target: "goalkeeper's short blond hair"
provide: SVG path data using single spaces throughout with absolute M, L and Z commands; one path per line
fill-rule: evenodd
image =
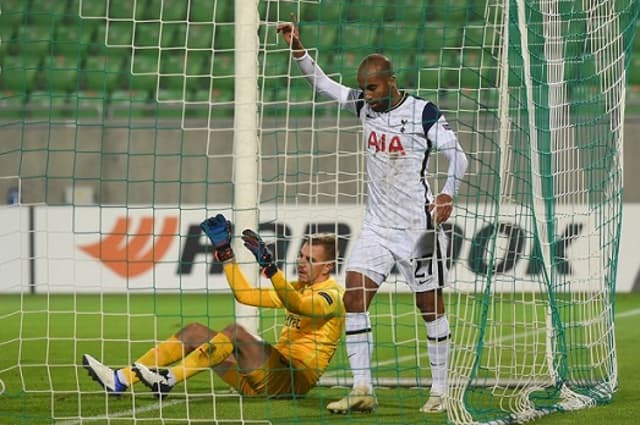
M 325 256 L 324 261 L 331 261 L 335 269 L 336 255 L 336 238 L 335 234 L 331 233 L 315 233 L 306 235 L 305 242 L 312 246 L 318 245 L 323 247 L 325 251 Z

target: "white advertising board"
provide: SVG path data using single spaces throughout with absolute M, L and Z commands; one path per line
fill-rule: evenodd
M 220 265 L 213 262 L 207 238 L 200 232 L 199 223 L 208 216 L 221 212 L 233 219 L 232 211 L 226 206 L 204 208 L 194 205 L 180 208 L 92 207 L 34 207 L 34 246 L 30 246 L 29 207 L 0 207 L 0 219 L 5 226 L 0 235 L 0 268 L 3 278 L 0 282 L 0 292 L 72 293 L 95 292 L 211 292 L 228 290 Z M 531 236 L 522 230 L 514 219 L 516 208 L 502 208 L 500 216 L 496 252 L 498 268 L 491 280 L 498 290 L 536 291 L 544 274 L 553 274 L 560 287 L 575 290 L 593 290 L 612 277 L 602 275 L 603 265 L 610 260 L 610 247 L 602 247 L 590 217 L 580 214 L 576 206 L 567 206 L 556 210 L 555 226 L 557 235 L 548 244 L 554 248 L 539 252 L 552 267 L 544 268 L 537 262 Z M 289 278 L 295 280 L 295 260 L 305 234 L 313 230 L 339 233 L 339 250 L 343 259 L 348 256 L 363 217 L 363 208 L 356 206 L 329 205 L 312 208 L 308 206 L 261 207 L 259 230 L 267 242 L 273 242 L 277 234 L 276 254 Z M 455 261 L 448 279 L 452 288 L 467 291 L 483 290 L 487 281 L 486 255 L 488 236 L 496 228 L 491 219 L 469 221 L 454 217 L 451 221 L 453 239 L 450 247 Z M 640 204 L 625 204 L 623 211 L 623 222 L 617 276 L 617 292 L 630 292 L 639 278 L 640 258 L 635 251 L 640 235 L 640 225 L 634 219 L 640 215 Z M 382 289 L 406 291 L 402 277 L 394 273 Z M 339 262 L 338 279 L 344 279 L 343 261 Z M 237 242 L 234 249 L 245 249 Z M 555 252 L 555 258 L 549 258 L 549 252 Z M 546 229 L 540 227 L 539 232 L 544 235 Z M 29 252 L 35 252 L 31 262 Z

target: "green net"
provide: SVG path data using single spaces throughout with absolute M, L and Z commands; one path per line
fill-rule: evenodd
M 8 193 L 7 205 L 0 205 L 0 216 L 7 225 L 0 234 L 0 353 L 0 423 L 306 423 L 508 423 L 609 402 L 618 384 L 613 320 L 622 199 L 622 139 L 627 81 L 634 82 L 632 49 L 640 6 L 634 1 L 399 0 L 297 1 L 116 0 L 2 0 L 0 22 L 0 194 Z M 332 416 L 324 407 L 347 393 L 352 377 L 343 342 L 317 386 L 302 399 L 243 398 L 210 369 L 175 387 L 169 398 L 158 402 L 142 384 L 114 398 L 88 377 L 81 361 L 86 352 L 113 368 L 124 368 L 188 323 L 200 322 L 216 330 L 236 321 L 275 343 L 285 317 L 281 311 L 247 309 L 233 303 L 220 264 L 215 263 L 198 225 L 207 216 L 223 211 L 236 225 L 257 228 L 273 248 L 286 276 L 296 279 L 296 257 L 304 235 L 321 230 L 338 234 L 338 280 L 344 281 L 344 262 L 359 231 L 366 199 L 366 149 L 360 121 L 332 100 L 313 92 L 275 29 L 278 22 L 296 21 L 308 52 L 332 79 L 357 88 L 356 72 L 361 59 L 370 52 L 382 52 L 393 61 L 399 88 L 438 104 L 471 160 L 452 217 L 445 227 L 450 237 L 450 283 L 445 295 L 452 336 L 446 413 L 428 415 L 417 412 L 428 396 L 431 378 L 424 325 L 401 275 L 394 270 L 370 307 L 374 331 L 373 375 L 379 406 L 374 415 Z M 435 156 L 430 178 L 435 190 L 445 184 L 447 163 Z M 236 246 L 240 263 L 255 282 L 261 282 L 251 260 Z

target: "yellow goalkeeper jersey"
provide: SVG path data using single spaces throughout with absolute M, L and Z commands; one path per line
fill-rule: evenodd
M 275 308 L 285 308 L 286 315 L 280 336 L 274 347 L 284 356 L 291 360 L 303 363 L 307 368 L 316 370 L 319 376 L 326 368 L 334 354 L 344 328 L 344 309 L 343 300 L 344 288 L 331 278 L 325 281 L 306 285 L 299 282 L 288 282 L 280 269 L 271 279 L 274 289 L 263 289 L 255 288 L 249 284 L 237 264 L 229 263 L 224 266 L 225 274 L 236 299 L 241 303 L 258 307 Z

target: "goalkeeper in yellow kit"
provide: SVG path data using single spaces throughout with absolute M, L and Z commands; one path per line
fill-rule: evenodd
M 215 259 L 224 263 L 224 272 L 236 299 L 243 304 L 269 308 L 285 308 L 286 316 L 280 337 L 275 345 L 271 345 L 234 322 L 218 333 L 199 323 L 190 324 L 140 357 L 131 367 L 114 370 L 87 354 L 83 355 L 83 363 L 92 378 L 98 381 L 109 393 L 121 393 L 140 380 L 159 397 L 165 397 L 176 384 L 208 368 L 213 368 L 224 381 L 244 395 L 290 396 L 305 394 L 315 385 L 333 356 L 342 333 L 344 324 L 343 289 L 331 276 L 335 262 L 335 237 L 327 235 L 312 235 L 305 241 L 298 255 L 298 282 L 288 282 L 282 271 L 277 268 L 272 254 L 260 237 L 251 230 L 244 230 L 242 237 L 244 244 L 255 256 L 263 272 L 272 281 L 273 289 L 258 289 L 250 285 L 235 261 L 231 245 L 230 224 L 223 215 L 219 214 L 202 222 L 201 227 L 213 243 Z M 169 368 L 162 368 L 179 362 Z

